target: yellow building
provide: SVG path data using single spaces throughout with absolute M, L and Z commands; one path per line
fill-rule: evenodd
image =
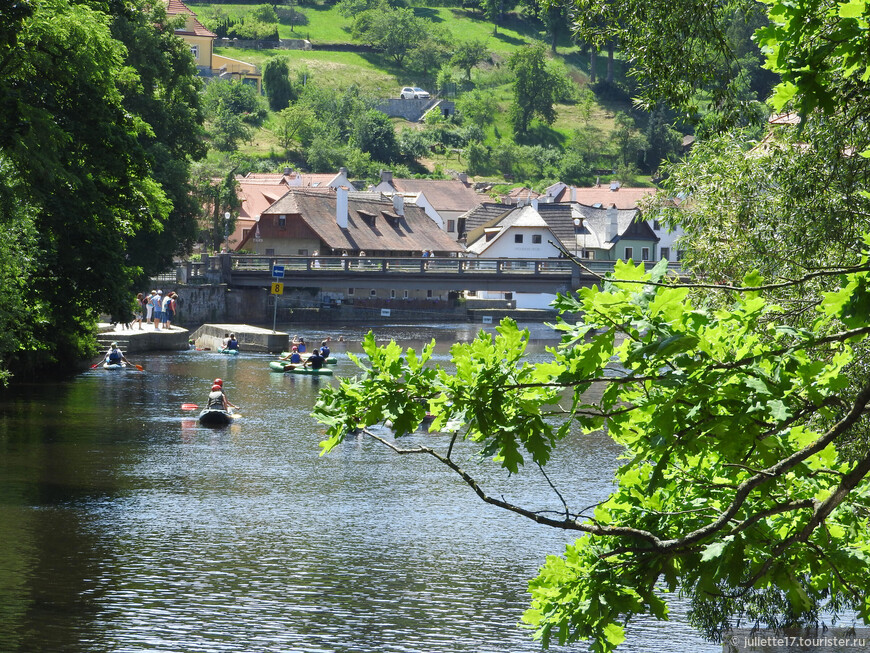
M 167 14 L 171 17 L 182 15 L 185 17 L 185 27 L 175 29 L 175 33 L 183 39 L 189 45 L 197 67 L 203 77 L 215 77 L 221 79 L 235 79 L 256 86 L 258 93 L 262 93 L 262 76 L 256 67 L 252 64 L 220 55 L 214 53 L 214 42 L 218 35 L 205 28 L 192 11 L 180 0 L 165 0 Z

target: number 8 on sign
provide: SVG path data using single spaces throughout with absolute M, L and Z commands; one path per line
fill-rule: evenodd
M 283 283 L 279 282 L 273 282 L 271 285 L 271 294 L 276 295 L 283 295 Z

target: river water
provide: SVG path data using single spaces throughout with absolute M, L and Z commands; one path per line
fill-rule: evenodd
M 528 602 L 527 583 L 548 554 L 560 554 L 574 537 L 484 504 L 456 477 L 423 456 L 398 456 L 368 437 L 351 438 L 326 457 L 318 456 L 323 430 L 309 415 L 319 389 L 333 380 L 269 373 L 267 355 L 245 354 L 236 357 L 196 351 L 135 356 L 146 372 L 89 371 L 67 381 L 7 389 L 0 398 L 0 651 L 333 652 L 528 652 L 541 650 L 517 624 Z M 618 451 L 606 437 L 575 437 L 547 471 L 574 507 L 588 506 L 607 496 Z M 703 641 L 687 626 L 678 600 L 668 624 L 645 619 L 632 625 L 623 651 L 721 651 L 721 647 Z M 558 509 L 560 503 L 539 474 L 529 468 L 513 479 L 469 458 L 464 464 L 483 479 L 487 490 L 528 506 Z M 244 416 L 227 429 L 201 429 L 180 404 L 203 401 L 214 377 L 222 377 L 230 399 Z M 410 346 L 438 337 L 437 359 L 447 360 L 449 343 L 472 338 L 477 327 L 401 327 L 379 327 L 378 339 L 396 338 Z M 347 328 L 329 333 L 349 340 L 337 345 L 337 376 L 354 372 L 341 348 L 358 351 L 361 331 Z M 439 445 L 439 435 L 420 434 L 410 439 Z M 535 339 L 531 349 L 538 357 L 549 342 Z M 534 339 L 552 333 L 541 325 L 532 327 Z

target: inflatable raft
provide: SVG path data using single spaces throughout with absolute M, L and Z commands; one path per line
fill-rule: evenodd
M 314 375 L 333 376 L 333 370 L 325 367 L 319 369 L 315 369 L 304 367 L 300 364 L 293 364 L 282 361 L 273 361 L 269 363 L 271 371 L 285 373 L 305 375 Z
M 326 364 L 332 365 L 337 364 L 337 358 L 334 356 L 330 356 L 326 358 Z M 300 355 L 303 361 L 308 360 L 306 359 L 312 355 L 309 353 L 302 353 Z M 289 352 L 283 352 L 279 355 L 282 357 L 289 356 Z

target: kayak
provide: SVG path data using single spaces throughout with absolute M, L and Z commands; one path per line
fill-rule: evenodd
M 333 370 L 325 367 L 319 369 L 315 369 L 303 367 L 298 363 L 294 368 L 292 364 L 281 361 L 273 361 L 269 363 L 271 371 L 286 373 L 304 375 L 316 375 L 333 376 Z
M 220 348 L 219 353 L 225 354 L 238 355 L 240 350 L 236 349 L 221 349 Z
M 126 363 L 113 363 L 105 362 L 103 365 L 103 369 L 111 370 L 115 370 L 124 369 L 127 367 Z
M 199 424 L 206 426 L 221 426 L 230 424 L 233 420 L 232 414 L 226 411 L 218 409 L 203 409 L 198 418 Z
M 334 356 L 330 356 L 326 358 L 326 364 L 337 364 L 337 358 Z M 304 363 L 311 354 L 304 353 L 300 355 Z M 289 352 L 282 352 L 281 357 L 289 356 Z

